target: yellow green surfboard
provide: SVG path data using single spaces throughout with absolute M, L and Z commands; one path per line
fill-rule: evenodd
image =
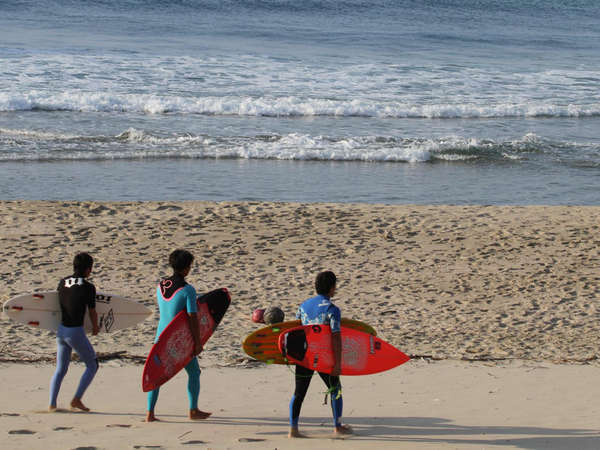
M 282 332 L 302 325 L 300 320 L 283 322 L 259 329 L 247 336 L 243 343 L 243 349 L 251 357 L 269 364 L 287 364 L 288 362 L 280 352 L 278 348 L 278 342 L 279 336 Z M 365 332 L 376 336 L 376 332 L 374 328 L 367 324 L 357 320 L 342 318 L 341 322 L 342 326 Z

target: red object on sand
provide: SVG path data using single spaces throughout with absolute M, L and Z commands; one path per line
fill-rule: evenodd
M 142 376 L 142 391 L 147 392 L 153 390 L 162 385 L 176 374 L 190 362 L 194 356 L 194 341 L 189 324 L 187 311 L 180 311 L 160 334 L 158 340 L 151 349 L 145 363 Z M 231 300 L 227 289 L 222 288 L 210 292 L 198 298 L 197 302 L 198 308 L 197 317 L 202 346 L 210 338 L 220 322 L 230 304 Z
M 258 308 L 260 309 L 255 309 L 252 314 L 252 321 L 256 323 L 265 323 L 264 321 L 264 317 L 265 309 L 264 309 Z
M 377 373 L 391 369 L 410 360 L 408 356 L 388 343 L 377 337 L 362 331 L 342 326 L 341 331 L 342 348 L 341 375 L 363 375 Z M 278 343 L 279 349 L 288 361 L 319 372 L 330 373 L 333 368 L 334 362 L 331 339 L 331 328 L 327 325 L 307 325 L 287 330 L 280 334 Z

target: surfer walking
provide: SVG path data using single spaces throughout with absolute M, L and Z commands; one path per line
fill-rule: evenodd
M 332 346 L 334 357 L 334 366 L 331 374 L 318 372 L 327 387 L 330 394 L 334 425 L 336 434 L 351 434 L 353 429 L 341 423 L 343 403 L 339 377 L 341 370 L 341 310 L 330 301 L 336 291 L 337 278 L 332 271 L 326 271 L 318 274 L 315 281 L 316 296 L 308 299 L 300 305 L 296 317 L 301 319 L 302 325 L 330 325 L 332 334 Z M 298 431 L 298 424 L 301 407 L 314 372 L 314 371 L 296 364 L 295 375 L 295 390 L 289 405 L 290 438 L 305 437 Z
M 82 397 L 92 381 L 98 369 L 98 363 L 94 349 L 88 339 L 83 327 L 86 307 L 93 327 L 92 335 L 99 334 L 98 317 L 95 308 L 96 289 L 94 285 L 86 280 L 91 274 L 93 265 L 93 258 L 87 253 L 82 252 L 75 255 L 73 263 L 74 272 L 71 276 L 61 279 L 58 286 L 58 294 L 61 313 L 61 322 L 57 331 L 57 366 L 50 385 L 50 396 L 49 411 L 56 411 L 58 394 L 63 380 L 67 372 L 71 358 L 72 350 L 76 352 L 81 360 L 85 363 L 86 369 L 81 377 L 79 385 L 70 405 L 73 410 L 90 411 L 82 402 Z
M 201 342 L 197 316 L 197 295 L 193 286 L 187 283 L 185 279 L 191 270 L 194 257 L 188 250 L 178 249 L 169 254 L 169 264 L 173 270 L 173 275 L 160 281 L 156 292 L 160 315 L 155 341 L 156 342 L 161 333 L 180 311 L 187 311 L 191 331 L 194 339 L 194 355 L 200 354 L 203 349 Z M 197 406 L 200 388 L 200 376 L 201 372 L 196 356 L 185 367 L 188 377 L 188 383 L 187 388 L 189 404 L 189 418 L 193 420 L 200 420 L 208 418 L 212 413 L 199 410 Z M 157 421 L 154 410 L 158 399 L 159 388 L 149 392 L 147 398 L 147 411 L 146 422 Z

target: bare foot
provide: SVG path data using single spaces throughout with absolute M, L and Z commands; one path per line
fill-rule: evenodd
M 156 418 L 153 411 L 148 411 L 147 413 L 146 420 L 144 421 L 148 422 L 161 421 L 157 418 Z
M 348 435 L 353 434 L 353 431 L 351 427 L 347 425 L 340 425 L 335 428 L 335 434 L 338 435 Z
M 189 414 L 189 418 L 192 420 L 203 420 L 208 418 L 212 413 L 210 412 L 206 412 L 202 411 L 197 408 L 195 409 L 190 409 Z
M 70 405 L 72 410 L 80 410 L 85 412 L 89 412 L 91 410 L 85 406 L 79 398 L 73 398 Z
M 288 434 L 288 438 L 306 438 L 306 436 L 305 435 L 300 433 L 297 427 L 291 427 Z
M 48 411 L 51 412 L 55 412 L 57 411 L 57 407 L 55 406 L 50 405 L 48 408 Z

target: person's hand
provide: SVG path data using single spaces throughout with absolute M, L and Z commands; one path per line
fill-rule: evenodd
M 203 347 L 201 342 L 200 341 L 196 341 L 194 347 L 194 355 L 198 355 L 203 351 Z
M 341 365 L 339 364 L 335 364 L 332 370 L 330 375 L 333 376 L 340 376 L 341 372 Z
M 94 327 L 93 325 L 92 335 L 96 336 L 99 332 L 99 328 L 96 324 Z

